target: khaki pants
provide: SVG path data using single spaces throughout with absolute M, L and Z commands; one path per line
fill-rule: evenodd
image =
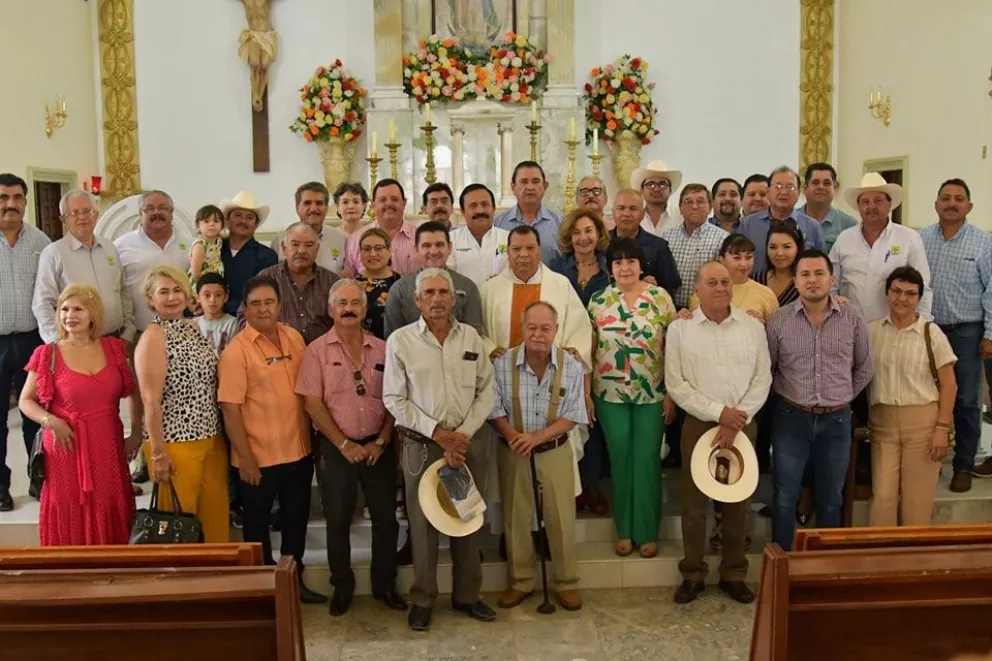
M 930 441 L 934 432 L 938 410 L 937 402 L 922 406 L 900 406 L 876 405 L 871 407 L 869 417 L 872 440 L 871 462 L 872 470 L 872 492 L 869 515 L 870 526 L 895 526 L 900 523 L 907 526 L 930 525 L 932 508 L 941 465 L 929 458 Z
M 682 429 L 681 445 L 683 461 L 686 468 L 683 472 L 683 503 L 682 530 L 685 557 L 679 564 L 680 571 L 685 579 L 696 581 L 705 581 L 708 571 L 708 565 L 703 558 L 706 548 L 706 519 L 709 508 L 709 498 L 700 491 L 692 479 L 688 468 L 696 443 L 703 434 L 718 424 L 713 422 L 704 422 L 686 413 Z M 748 513 L 750 498 L 738 503 L 723 504 L 722 527 L 722 558 L 719 570 L 721 581 L 744 581 L 748 567 L 745 551 L 745 541 L 748 523 Z M 752 421 L 743 429 L 743 433 L 753 442 L 756 437 L 756 424 Z
M 553 575 L 557 591 L 573 589 L 578 582 L 577 557 L 574 536 L 575 513 L 573 452 L 568 442 L 555 449 L 534 455 L 544 508 L 542 512 L 551 551 Z M 527 593 L 534 591 L 537 577 L 536 564 L 537 560 L 531 532 L 535 514 L 535 506 L 529 459 L 513 452 L 501 439 L 497 451 L 500 495 L 502 503 L 507 552 L 508 587 Z

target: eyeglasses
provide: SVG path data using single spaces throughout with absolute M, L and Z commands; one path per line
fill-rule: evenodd
M 581 188 L 578 192 L 581 197 L 598 197 L 604 193 L 604 189 L 599 187 L 594 188 Z
M 775 191 L 781 191 L 794 192 L 798 190 L 795 184 L 787 184 L 777 183 L 771 186 Z
M 642 188 L 654 191 L 664 189 L 671 189 L 671 183 L 668 181 L 647 181 L 642 184 Z
M 266 361 L 268 365 L 272 365 L 279 362 L 288 361 L 292 360 L 292 355 L 281 355 L 279 356 L 267 357 Z
M 362 253 L 373 253 L 371 252 L 380 253 L 385 251 L 389 248 L 382 244 L 376 245 L 364 245 L 359 248 Z
M 356 393 L 359 396 L 365 396 L 366 390 L 361 371 L 355 371 L 353 374 L 353 379 L 355 383 Z
M 68 212 L 64 215 L 69 218 L 83 218 L 94 214 L 94 209 L 87 209 L 85 210 L 75 210 L 71 212 Z

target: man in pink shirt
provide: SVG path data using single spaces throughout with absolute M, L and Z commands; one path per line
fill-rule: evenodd
M 408 604 L 396 590 L 398 524 L 395 516 L 396 454 L 392 443 L 394 420 L 382 403 L 382 388 L 385 358 L 385 343 L 363 330 L 361 324 L 366 312 L 366 293 L 363 285 L 354 280 L 344 279 L 335 283 L 330 290 L 329 311 L 334 327 L 307 347 L 296 383 L 296 393 L 305 397 L 305 408 L 318 432 L 322 497 L 326 527 L 328 560 L 334 592 L 329 608 L 331 615 L 340 616 L 349 610 L 355 588 L 355 577 L 350 564 L 349 530 L 360 484 L 369 509 L 372 525 L 372 561 L 371 574 L 373 597 L 395 610 L 406 610 Z
M 377 181 L 372 194 L 372 205 L 376 220 L 375 224 L 358 230 L 351 235 L 346 248 L 346 271 L 354 275 L 362 272 L 363 268 L 360 256 L 360 243 L 362 235 L 369 227 L 378 227 L 387 232 L 391 241 L 391 267 L 394 272 L 405 275 L 414 271 L 419 267 L 416 256 L 415 225 L 404 219 L 404 211 L 406 202 L 405 193 L 400 183 L 394 179 L 387 178 Z

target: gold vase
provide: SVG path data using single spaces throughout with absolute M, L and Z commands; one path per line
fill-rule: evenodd
M 619 189 L 629 188 L 633 172 L 640 166 L 640 160 L 641 142 L 637 135 L 628 130 L 624 130 L 617 137 L 616 142 L 607 142 L 611 153 L 611 161 L 616 183 Z
M 347 142 L 341 137 L 331 137 L 326 141 L 319 141 L 315 143 L 320 150 L 322 166 L 323 166 L 325 183 L 332 194 L 342 182 L 349 181 L 352 167 L 355 149 L 355 141 Z

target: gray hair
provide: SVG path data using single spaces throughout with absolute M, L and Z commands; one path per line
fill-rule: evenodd
M 643 205 L 643 194 L 639 190 L 632 188 L 624 188 L 617 191 L 614 195 L 614 205 L 616 199 L 621 195 L 635 195 Z
M 301 221 L 298 221 L 293 223 L 285 229 L 282 235 L 282 240 L 285 240 L 285 237 L 292 231 L 299 229 L 305 229 L 310 231 L 319 242 L 319 236 L 312 226 L 308 224 Z
M 579 180 L 578 187 L 581 188 L 583 183 L 588 180 L 593 180 L 597 182 L 599 186 L 605 188 L 605 183 L 600 177 L 592 175 L 588 175 L 583 177 Z
M 776 174 L 787 173 L 791 174 L 796 180 L 797 188 L 801 187 L 802 183 L 801 177 L 795 170 L 788 166 L 783 165 L 774 169 L 769 176 L 769 183 Z
M 359 290 L 364 291 L 364 285 L 357 280 L 349 278 L 342 278 L 335 282 L 330 289 L 328 301 L 329 305 L 333 305 L 340 290 L 348 286 L 354 286 L 359 288 Z M 367 301 L 363 296 L 363 307 L 367 305 Z
M 171 196 L 167 193 L 161 190 L 155 189 L 144 192 L 139 199 L 139 209 L 142 209 L 149 198 L 156 195 L 165 197 L 169 203 L 173 208 L 175 205 Z
M 92 208 L 94 211 L 98 209 L 98 205 L 95 196 L 86 191 L 78 189 L 72 189 L 65 193 L 61 198 L 59 204 L 59 212 L 61 217 L 66 215 L 68 203 L 72 200 L 80 197 L 84 197 L 88 199 Z
M 547 301 L 543 300 L 539 300 L 530 303 L 525 306 L 521 313 L 521 323 L 524 323 L 530 311 L 535 308 L 542 307 L 550 311 L 552 313 L 556 326 L 558 323 L 558 312 L 554 305 Z
M 449 286 L 451 293 L 455 294 L 453 281 L 451 275 L 446 269 L 440 268 L 425 268 L 418 273 L 415 282 L 416 286 L 415 290 L 418 295 L 422 293 L 422 286 L 424 281 L 433 278 L 441 278 L 445 280 Z

